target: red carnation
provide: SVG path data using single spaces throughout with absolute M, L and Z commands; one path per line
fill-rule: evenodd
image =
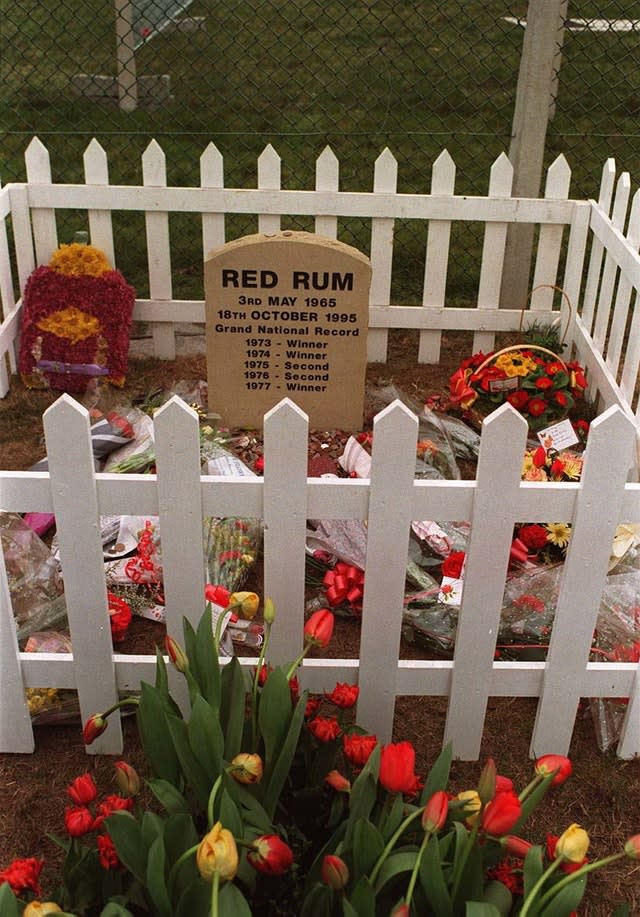
M 542 549 L 547 543 L 547 531 L 543 526 L 535 524 L 522 526 L 519 530 L 518 536 L 529 550 L 536 551 Z

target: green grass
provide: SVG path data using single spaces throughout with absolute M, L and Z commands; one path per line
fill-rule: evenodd
M 256 186 L 256 158 L 269 141 L 282 156 L 284 187 L 313 187 L 314 161 L 327 143 L 340 159 L 341 187 L 354 191 L 372 187 L 374 160 L 387 145 L 398 159 L 400 191 L 428 191 L 432 162 L 446 146 L 457 164 L 457 193 L 486 193 L 490 165 L 509 143 L 523 29 L 503 22 L 503 16 L 526 13 L 526 2 L 463 0 L 354 4 L 346 0 L 243 0 L 195 0 L 188 15 L 206 16 L 207 30 L 191 34 L 161 33 L 136 53 L 138 74 L 170 73 L 174 101 L 162 108 L 125 113 L 73 97 L 69 85 L 73 73 L 115 73 L 113 0 L 16 0 L 4 13 L 3 31 L 0 176 L 4 182 L 24 179 L 23 152 L 32 135 L 37 133 L 50 150 L 55 181 L 82 180 L 82 151 L 94 135 L 108 151 L 112 183 L 140 183 L 140 155 L 153 136 L 166 152 L 169 184 L 198 184 L 198 158 L 209 141 L 215 142 L 224 155 L 227 185 Z M 573 193 L 578 197 L 596 196 L 603 160 L 613 152 L 622 168 L 633 169 L 636 159 L 640 82 L 636 34 L 566 33 L 557 114 L 549 130 L 547 164 L 563 151 L 574 170 Z M 192 217 L 173 217 L 176 296 L 201 295 L 199 229 Z M 411 224 L 399 225 L 393 296 L 408 302 L 419 302 L 422 285 L 414 265 L 424 259 L 424 233 Z M 463 242 L 451 264 L 450 297 L 463 299 L 475 296 L 482 227 L 470 227 L 460 234 Z M 144 286 L 143 223 L 129 217 L 118 221 L 119 264 L 136 285 Z M 640 1 L 582 2 L 571 2 L 571 17 L 640 17 Z M 367 250 L 369 229 L 364 221 L 350 221 L 345 239 Z M 71 238 L 82 215 L 61 222 L 61 239 Z M 231 234 L 253 231 L 249 220 L 229 220 Z

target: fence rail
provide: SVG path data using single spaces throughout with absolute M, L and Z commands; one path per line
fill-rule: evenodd
M 372 260 L 369 343 L 370 359 L 385 359 L 389 328 L 417 328 L 420 334 L 420 361 L 438 361 L 441 329 L 473 331 L 473 349 L 491 349 L 497 331 L 518 327 L 521 309 L 498 309 L 506 230 L 511 221 L 528 220 L 538 224 L 535 283 L 561 283 L 573 306 L 559 315 L 569 322 L 569 350 L 587 366 L 591 394 L 603 411 L 592 426 L 580 484 L 538 484 L 519 481 L 527 426 L 508 405 L 486 419 L 476 481 L 414 481 L 417 420 L 398 403 L 376 417 L 371 480 L 307 479 L 307 417 L 288 400 L 273 408 L 264 419 L 266 477 L 253 480 L 200 477 L 197 417 L 176 399 L 155 414 L 158 476 L 94 474 L 87 412 L 65 395 L 44 414 L 50 473 L 0 471 L 0 506 L 6 512 L 49 511 L 56 515 L 74 655 L 22 654 L 17 647 L 5 566 L 0 556 L 0 669 L 4 697 L 0 710 L 0 750 L 30 751 L 34 743 L 23 687 L 76 688 L 83 718 L 109 705 L 119 693 L 152 676 L 153 658 L 114 654 L 110 641 L 98 515 L 105 513 L 160 516 L 168 629 L 179 636 L 182 614 L 195 621 L 202 611 L 204 572 L 201 546 L 203 517 L 232 515 L 264 519 L 265 593 L 274 599 L 279 614 L 271 649 L 276 662 L 296 657 L 302 638 L 304 583 L 304 534 L 306 518 L 368 520 L 367 570 L 359 659 L 306 659 L 301 680 L 313 690 L 324 690 L 336 679 L 361 683 L 360 720 L 382 738 L 389 738 L 396 695 L 449 696 L 445 735 L 460 758 L 477 758 L 488 699 L 492 695 L 538 697 L 538 711 L 531 744 L 532 753 L 567 752 L 579 697 L 630 697 L 618 755 L 640 754 L 640 666 L 630 663 L 589 663 L 589 649 L 616 524 L 640 522 L 640 485 L 627 482 L 638 425 L 637 378 L 640 361 L 640 205 L 637 193 L 627 216 L 630 193 L 626 172 L 616 182 L 613 162 L 606 162 L 599 202 L 567 200 L 568 166 L 561 156 L 549 171 L 545 201 L 510 198 L 510 165 L 503 155 L 493 165 L 488 198 L 467 198 L 454 195 L 455 164 L 444 152 L 433 165 L 432 195 L 396 194 L 396 162 L 388 151 L 377 160 L 372 192 L 338 192 L 338 161 L 329 150 L 318 159 L 315 192 L 282 190 L 279 159 L 270 148 L 260 158 L 257 189 L 224 189 L 221 155 L 209 146 L 202 159 L 202 188 L 166 188 L 163 151 L 155 143 L 146 151 L 142 187 L 109 187 L 106 153 L 93 141 L 85 153 L 86 186 L 53 184 L 47 150 L 36 139 L 27 151 L 29 182 L 0 188 L 1 395 L 6 394 L 15 367 L 21 305 L 18 295 L 36 264 L 46 262 L 58 243 L 57 221 L 61 207 L 86 210 L 92 241 L 112 256 L 117 247 L 115 215 L 129 206 L 142 208 L 149 259 L 149 298 L 137 301 L 134 316 L 153 322 L 156 356 L 172 356 L 176 321 L 205 321 L 202 300 L 175 301 L 169 213 L 188 207 L 201 217 L 204 253 L 226 241 L 228 213 L 253 212 L 262 232 L 278 231 L 282 219 L 303 211 L 315 216 L 315 230 L 335 238 L 345 214 L 367 214 L 371 226 L 367 252 Z M 414 519 L 471 520 L 472 532 L 454 660 L 398 660 L 409 522 Z M 563 576 L 547 662 L 494 662 L 493 655 L 514 521 L 572 521 L 573 533 Z M 484 222 L 484 246 L 478 273 L 477 306 L 451 309 L 445 304 L 453 225 L 471 220 Z M 423 259 L 414 265 L 423 286 L 422 306 L 395 305 L 391 297 L 396 221 L 411 219 L 428 228 Z M 531 316 L 550 315 L 554 300 L 544 288 L 531 297 Z M 114 727 L 90 751 L 119 753 L 122 733 Z
M 383 738 L 390 739 L 396 695 L 449 696 L 445 741 L 452 741 L 456 757 L 477 759 L 489 696 L 538 696 L 538 713 L 531 744 L 532 753 L 567 752 L 580 697 L 630 697 L 618 752 L 622 758 L 640 754 L 640 679 L 636 663 L 589 663 L 589 653 L 615 528 L 619 521 L 640 522 L 640 485 L 626 483 L 636 426 L 618 407 L 611 408 L 592 424 L 581 484 L 530 484 L 519 481 L 527 424 L 510 406 L 503 406 L 485 421 L 476 481 L 414 481 L 417 418 L 397 401 L 375 418 L 371 481 L 306 479 L 308 422 L 302 411 L 286 398 L 265 417 L 265 478 L 253 480 L 199 476 L 198 415 L 176 397 L 156 413 L 157 476 L 95 474 L 91 451 L 88 412 L 65 394 L 44 415 L 50 473 L 0 472 L 1 505 L 8 511 L 49 510 L 56 514 L 73 656 L 18 652 L 6 575 L 0 571 L 0 656 L 5 690 L 0 715 L 0 750 L 30 752 L 34 743 L 22 686 L 77 688 L 83 718 L 112 704 L 119 694 L 152 677 L 154 656 L 131 657 L 112 652 L 98 517 L 102 513 L 158 514 L 161 533 L 168 631 L 180 635 L 183 614 L 194 623 L 202 613 L 204 582 L 202 531 L 204 516 L 239 515 L 264 519 L 265 594 L 273 597 L 278 614 L 270 655 L 275 663 L 293 659 L 301 649 L 304 618 L 305 519 L 312 518 L 368 519 L 368 544 L 359 659 L 306 659 L 301 672 L 302 684 L 316 691 L 328 690 L 335 680 L 360 681 L 359 721 Z M 410 520 L 427 518 L 448 521 L 470 519 L 471 531 L 463 597 L 453 660 L 398 660 Z M 514 522 L 549 518 L 574 521 L 546 663 L 493 661 Z M 119 753 L 122 739 L 118 729 L 110 730 L 90 749 L 96 753 Z M 242 658 L 242 665 L 255 665 L 253 658 Z

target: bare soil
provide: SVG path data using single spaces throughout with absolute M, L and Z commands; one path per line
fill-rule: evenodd
M 79 774 L 89 769 L 104 792 L 113 782 L 113 759 L 85 754 L 79 723 L 68 726 L 36 726 L 36 751 L 32 754 L 0 754 L 0 870 L 16 856 L 42 856 L 48 861 L 43 874 L 45 889 L 54 889 L 60 854 L 46 833 L 63 834 L 63 814 L 67 801 L 65 787 Z M 620 850 L 629 836 L 640 832 L 640 759 L 625 762 L 616 758 L 613 750 L 603 753 L 598 750 L 592 720 L 585 700 L 579 710 L 570 749 L 575 774 L 568 782 L 554 790 L 529 824 L 529 840 L 544 843 L 546 832 L 558 834 L 575 821 L 588 830 L 592 844 L 589 857 L 594 859 Z M 529 782 L 533 768 L 528 749 L 536 711 L 536 699 L 494 698 L 489 700 L 480 762 L 453 762 L 452 789 L 457 791 L 475 786 L 481 766 L 489 755 L 495 759 L 500 773 L 510 776 L 519 788 Z M 445 335 L 440 365 L 416 365 L 417 340 L 409 331 L 392 334 L 389 362 L 368 366 L 367 377 L 374 384 L 392 384 L 418 401 L 446 391 L 449 376 L 470 349 L 469 336 L 458 334 Z M 14 376 L 10 395 L 0 403 L 0 469 L 27 469 L 44 454 L 41 413 L 56 399 L 57 393 L 27 390 Z M 396 709 L 394 740 L 410 740 L 417 749 L 417 772 L 426 773 L 442 746 L 446 715 L 446 698 L 399 697 Z M 626 859 L 591 876 L 581 915 L 610 915 L 616 904 L 627 901 L 633 914 L 640 914 L 640 866 Z M 132 359 L 124 393 L 132 397 L 170 386 L 173 381 L 206 379 L 206 364 L 203 354 L 185 356 L 169 364 L 151 359 Z M 125 652 L 148 652 L 163 640 L 164 626 L 135 618 L 126 641 L 117 648 Z M 359 633 L 357 618 L 338 618 L 334 638 L 327 652 L 336 657 L 357 656 Z M 145 767 L 132 718 L 126 721 L 124 758 L 145 773 Z M 312 431 L 311 443 L 329 442 L 336 445 L 343 439 L 341 431 Z M 428 655 L 403 641 L 402 656 Z M 259 433 L 254 434 L 252 448 L 259 449 Z

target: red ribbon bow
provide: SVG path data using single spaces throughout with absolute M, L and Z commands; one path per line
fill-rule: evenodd
M 323 578 L 328 603 L 333 607 L 346 603 L 350 605 L 353 611 L 361 611 L 364 581 L 364 572 L 356 567 L 343 562 L 338 562 L 332 570 L 326 572 Z

